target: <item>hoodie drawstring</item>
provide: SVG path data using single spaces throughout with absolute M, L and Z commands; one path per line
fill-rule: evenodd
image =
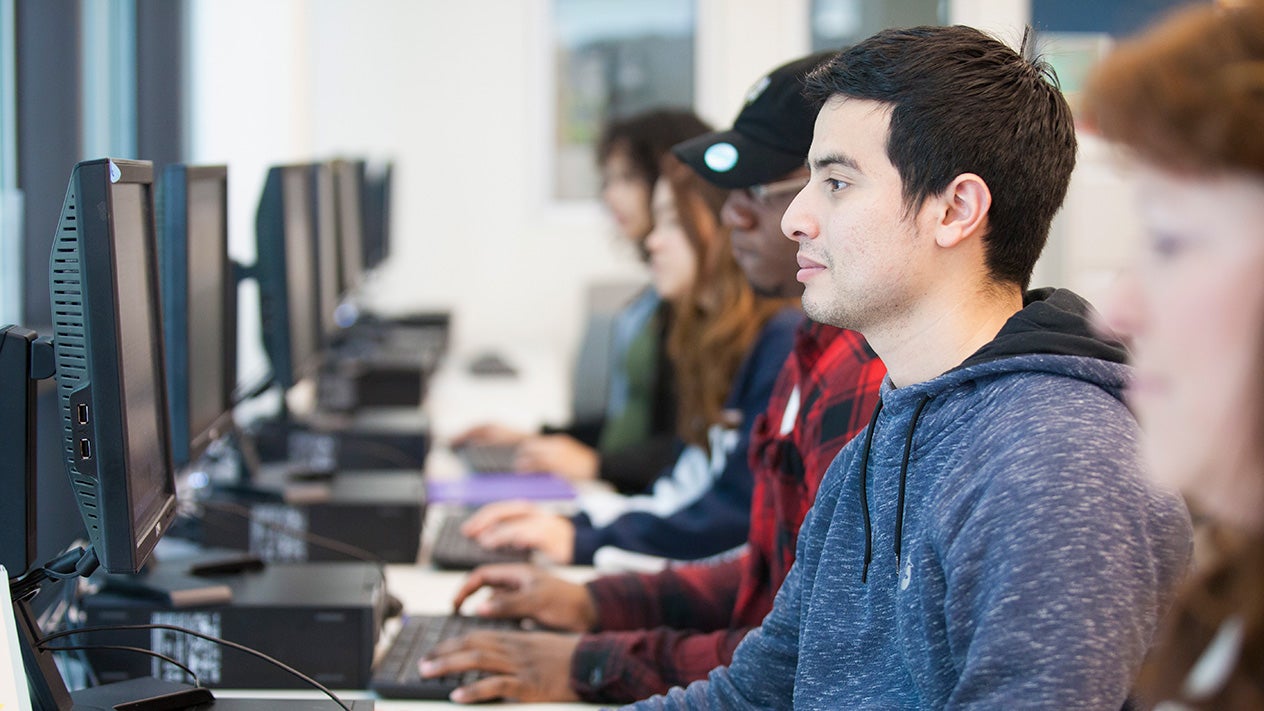
M 902 545 L 902 533 L 905 503 L 906 481 L 909 462 L 915 429 L 924 408 L 932 397 L 924 394 L 914 411 L 906 437 L 898 485 L 898 493 L 894 540 L 894 549 L 897 571 L 899 567 Z
M 867 582 L 867 573 L 872 557 L 872 543 L 871 526 L 868 508 L 866 482 L 870 450 L 879 414 L 884 406 L 880 397 L 871 416 L 867 429 L 864 449 L 862 455 L 859 482 L 865 539 L 864 558 L 862 573 L 862 583 Z
M 915 409 L 907 432 L 898 483 L 898 493 L 894 537 L 894 552 L 898 570 L 902 547 L 902 535 L 907 475 L 913 440 L 915 430 L 923 410 L 933 396 L 924 395 Z M 865 539 L 864 557 L 861 582 L 867 583 L 867 572 L 872 560 L 872 533 L 870 516 L 868 508 L 867 489 L 868 463 L 877 420 L 883 406 L 880 398 L 873 412 L 866 434 L 865 444 L 862 456 L 859 481 Z

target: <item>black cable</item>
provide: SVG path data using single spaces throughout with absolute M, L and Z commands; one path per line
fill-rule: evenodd
M 281 661 L 247 646 L 217 637 L 174 625 L 158 624 L 124 624 L 120 625 L 101 625 L 86 627 L 49 634 L 37 641 L 36 646 L 41 649 L 47 649 L 46 644 L 54 640 L 79 634 L 109 631 L 166 630 L 188 634 L 256 657 L 272 664 L 326 694 L 345 711 L 352 711 L 343 701 L 324 685 Z
M 270 370 L 257 382 L 252 385 L 244 384 L 238 386 L 230 395 L 230 401 L 234 406 L 243 402 L 256 398 L 273 387 L 276 383 L 274 375 Z
M 75 645 L 73 646 L 60 646 L 56 647 L 48 646 L 42 648 L 47 651 L 58 652 L 64 652 L 90 650 L 109 650 L 133 652 L 157 658 L 179 668 L 192 679 L 195 686 L 201 686 L 200 678 L 191 669 L 168 655 L 148 649 L 126 645 Z M 79 630 L 72 631 L 77 633 Z
M 40 630 L 54 628 L 61 626 L 68 629 L 81 624 L 81 620 L 77 619 L 77 603 L 79 595 L 79 580 L 67 581 L 63 588 L 65 597 L 64 602 L 65 608 L 58 623 L 50 627 L 41 624 Z M 100 682 L 95 669 L 82 651 L 75 655 L 80 665 L 79 671 L 85 676 L 89 686 L 98 686 Z M 49 612 L 54 611 L 50 608 Z

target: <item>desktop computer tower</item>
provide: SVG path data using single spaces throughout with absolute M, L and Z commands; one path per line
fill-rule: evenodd
M 199 502 L 202 513 L 192 535 L 201 545 L 247 551 L 266 561 L 287 562 L 371 560 L 377 562 L 414 563 L 418 560 L 426 497 L 424 480 L 420 474 L 391 471 L 349 471 L 336 474 L 297 473 L 275 466 L 262 468 L 250 485 L 212 486 Z
M 127 582 L 126 591 L 111 591 L 108 577 L 103 590 L 82 600 L 86 626 L 163 624 L 183 627 L 241 644 L 275 658 L 333 689 L 366 688 L 386 604 L 380 567 L 364 563 L 267 564 L 262 569 L 202 578 L 208 586 L 226 586 L 231 592 L 231 601 L 221 604 L 178 607 L 162 592 L 166 586 L 187 587 L 190 577 L 186 566 L 165 562 Z M 140 647 L 171 656 L 196 672 L 204 686 L 220 688 L 265 689 L 309 689 L 305 682 L 257 657 L 176 631 L 157 629 L 101 632 L 91 636 L 91 643 Z M 87 654 L 101 684 L 147 676 L 176 681 L 189 681 L 179 669 L 141 654 L 97 649 Z M 149 593 L 135 591 L 148 586 Z
M 354 412 L 369 408 L 392 407 L 419 407 L 424 400 L 426 383 L 429 374 L 421 363 L 410 357 L 353 357 L 327 358 L 317 377 L 317 409 L 330 412 Z
M 266 463 L 286 462 L 312 470 L 332 471 L 338 470 L 389 469 L 422 470 L 429 448 L 429 422 L 424 412 L 416 409 L 398 410 L 379 409 L 346 414 L 316 413 L 305 418 L 269 419 L 256 421 L 246 426 L 244 430 L 260 460 Z
M 359 322 L 340 332 L 325 354 L 317 388 L 318 407 L 323 410 L 342 412 L 379 407 L 416 407 L 424 402 L 427 382 L 437 369 L 447 349 L 448 337 L 447 320 L 436 313 L 410 319 L 406 316 L 400 320 Z

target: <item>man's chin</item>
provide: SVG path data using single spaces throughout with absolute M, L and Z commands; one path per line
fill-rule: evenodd
M 842 328 L 851 328 L 845 322 L 846 318 L 837 308 L 833 308 L 828 304 L 814 298 L 810 294 L 805 292 L 802 299 L 803 310 L 809 319 L 816 322 Z

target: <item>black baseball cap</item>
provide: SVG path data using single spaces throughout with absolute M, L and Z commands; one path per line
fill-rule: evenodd
M 836 55 L 836 50 L 813 54 L 782 65 L 753 84 L 731 129 L 702 135 L 675 145 L 672 149 L 673 154 L 709 182 L 724 189 L 739 189 L 773 181 L 804 165 L 810 146 L 819 106 L 803 96 L 804 79 L 811 71 Z

